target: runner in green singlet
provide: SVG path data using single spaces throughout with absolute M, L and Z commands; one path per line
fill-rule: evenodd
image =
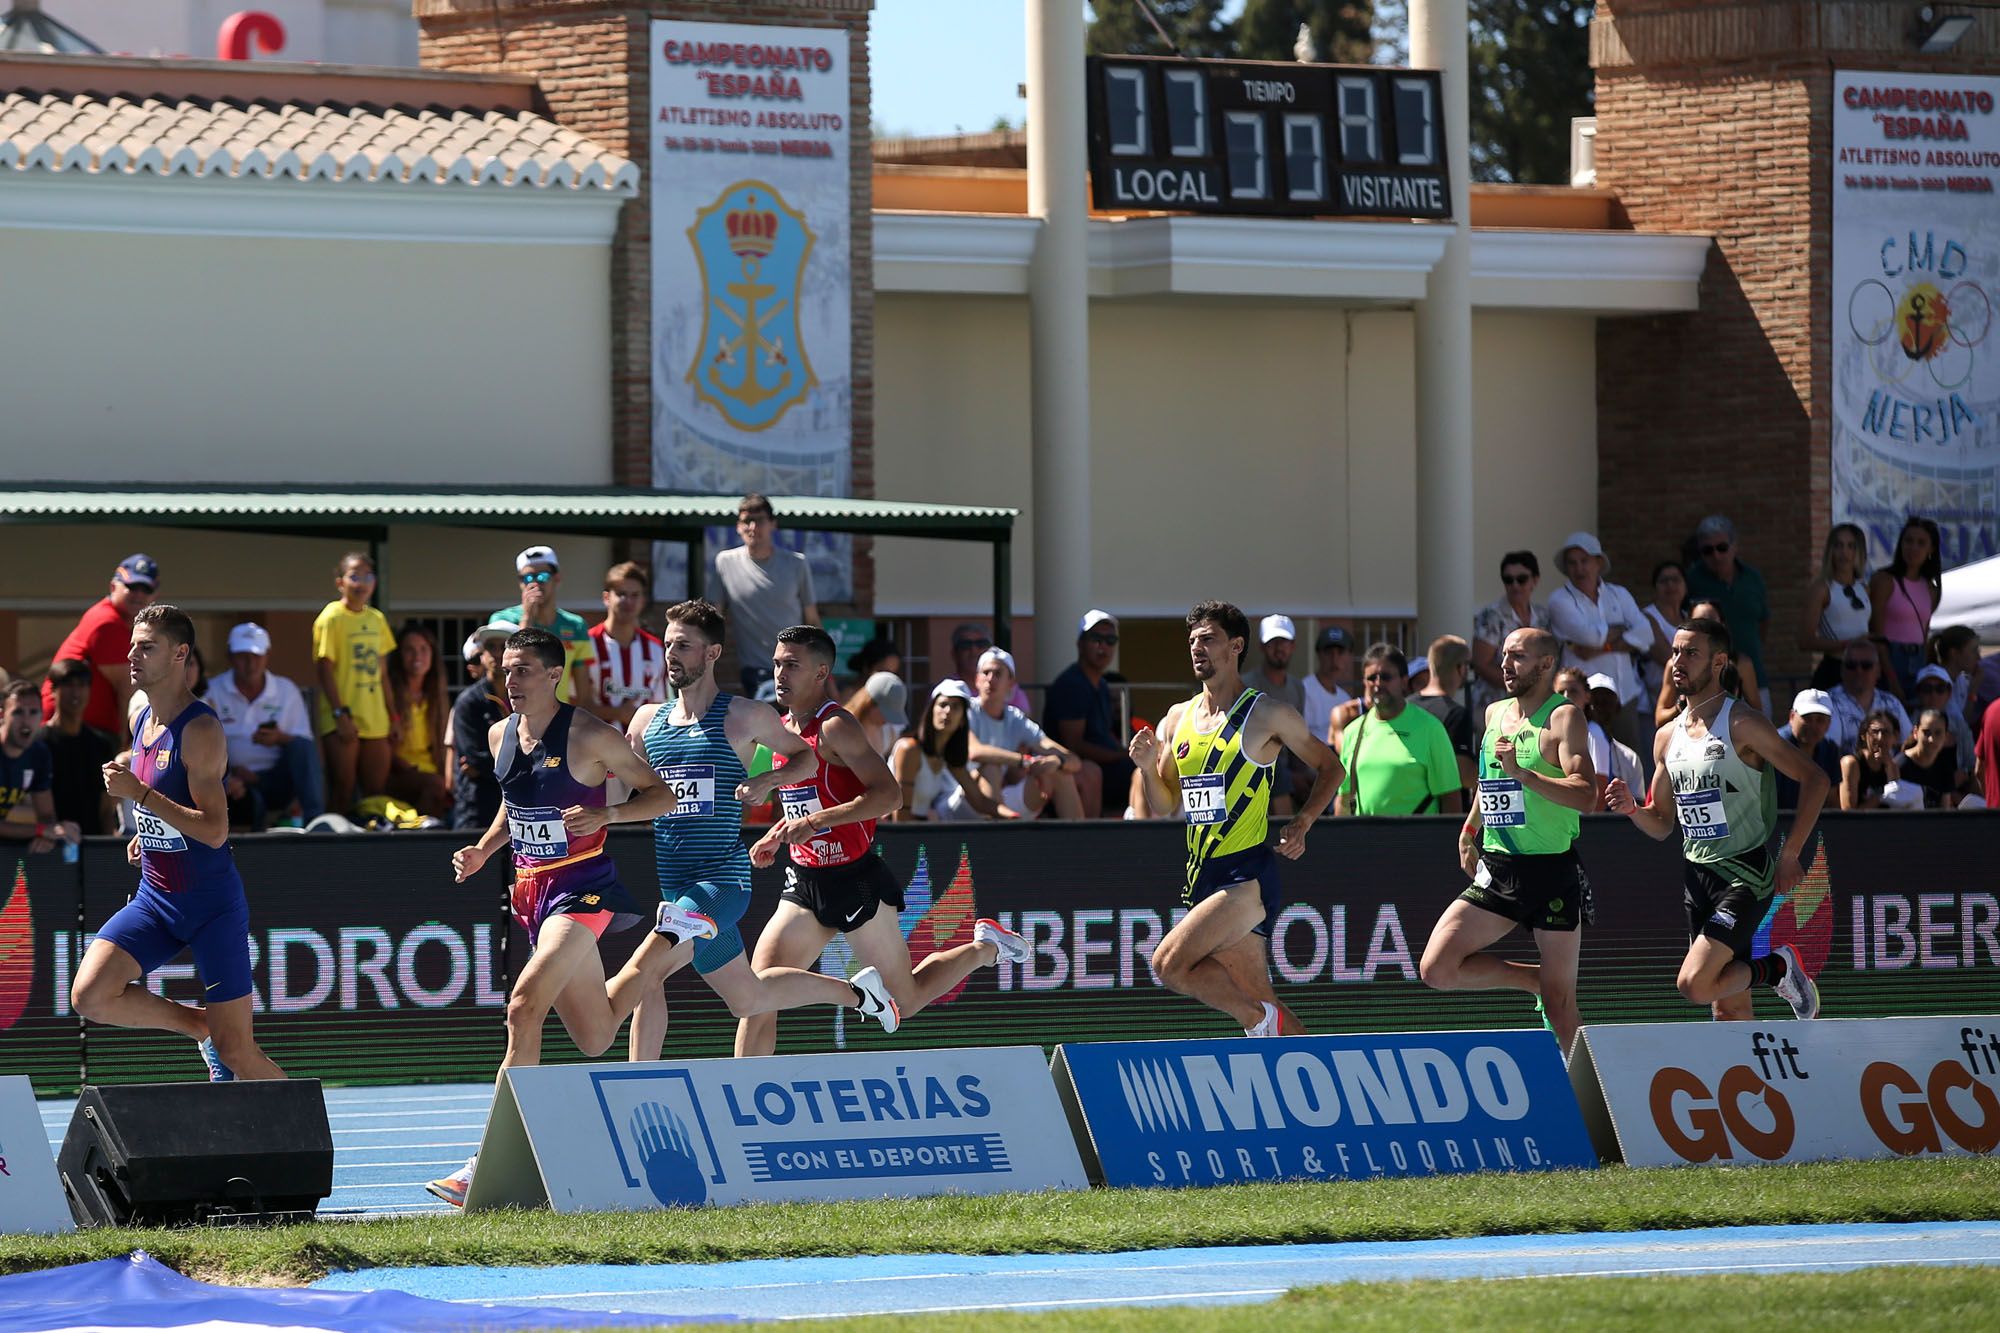
M 1303 1030 L 1270 992 L 1267 940 L 1281 901 L 1276 858 L 1298 859 L 1304 849 L 1306 833 L 1331 801 L 1340 773 L 1331 749 L 1310 733 L 1298 711 L 1243 684 L 1241 665 L 1250 633 L 1244 612 L 1226 602 L 1202 602 L 1187 614 L 1191 663 L 1202 692 L 1169 710 L 1158 732 L 1141 727 L 1129 746 L 1155 815 L 1184 815 L 1187 847 L 1183 899 L 1192 909 L 1161 941 L 1150 961 L 1162 984 L 1233 1016 L 1251 1036 L 1274 1036 Z M 1299 813 L 1284 827 L 1276 848 L 1266 845 L 1273 766 L 1283 748 L 1314 769 L 1316 779 Z
M 1674 636 L 1666 673 L 1686 705 L 1654 738 L 1656 767 L 1648 804 L 1640 807 L 1625 782 L 1613 781 L 1605 793 L 1609 810 L 1626 815 L 1654 839 L 1665 840 L 1680 826 L 1685 860 L 1684 895 L 1692 944 L 1678 974 L 1678 989 L 1691 1002 L 1710 1005 L 1716 1020 L 1754 1020 L 1750 987 L 1770 984 L 1801 1020 L 1819 1016 L 1818 990 L 1792 945 L 1782 944 L 1762 958 L 1751 958 L 1753 940 L 1774 893 L 1787 893 L 1803 878 L 1802 856 L 1831 783 L 1808 757 L 1784 740 L 1766 717 L 1733 697 L 1730 633 L 1721 622 L 1697 617 L 1681 625 Z M 1773 767 L 1800 784 L 1799 802 L 1786 841 L 1774 859 L 1769 846 L 1776 808 Z
M 1589 884 L 1573 845 L 1579 834 L 1579 812 L 1595 805 L 1596 787 L 1589 756 L 1587 724 L 1582 712 L 1553 692 L 1560 642 L 1546 629 L 1523 627 L 1508 635 L 1498 660 L 1507 697 L 1488 706 L 1480 759 L 1477 799 L 1459 834 L 1460 865 L 1473 882 L 1440 918 L 1425 949 L 1419 972 L 1425 984 L 1441 990 L 1511 988 L 1536 994 L 1565 1054 L 1580 1022 L 1576 986 L 1582 927 L 1593 920 Z M 1532 931 L 1540 964 L 1516 963 L 1485 951 L 1519 926 Z

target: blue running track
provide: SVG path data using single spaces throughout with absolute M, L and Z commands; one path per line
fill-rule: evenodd
M 316 1286 L 349 1291 L 387 1289 L 460 1302 L 551 1306 L 588 1311 L 782 1319 L 985 1310 L 1016 1311 L 1142 1304 L 1230 1304 L 1269 1300 L 1296 1286 L 1359 1280 L 1726 1274 L 1840 1270 L 1871 1266 L 2000 1264 L 2000 1222 L 1742 1228 L 1146 1251 L 1105 1255 L 905 1256 L 772 1260 L 700 1265 L 381 1269 L 331 1275 Z

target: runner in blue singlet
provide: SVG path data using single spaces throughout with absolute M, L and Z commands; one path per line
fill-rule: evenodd
M 286 1077 L 254 1042 L 247 900 L 230 850 L 224 784 L 228 752 L 220 721 L 190 690 L 188 661 L 195 630 L 187 614 L 170 605 L 156 604 L 137 613 L 129 656 L 131 679 L 149 701 L 134 720 L 132 749 L 102 768 L 110 795 L 134 802 L 138 831 L 127 852 L 140 870 L 140 885 L 130 902 L 101 929 L 85 956 L 71 990 L 71 1006 L 87 1020 L 124 1027 L 160 1028 L 195 1038 L 214 1081 Z M 202 1006 L 181 1005 L 152 994 L 142 979 L 186 949 L 190 947 L 205 992 Z
M 713 669 L 723 650 L 725 623 L 720 609 L 697 599 L 669 608 L 665 636 L 667 678 L 677 692 L 676 703 L 641 706 L 627 731 L 630 743 L 679 798 L 674 810 L 653 821 L 661 899 L 654 935 L 641 945 L 611 986 L 621 995 L 629 983 L 645 994 L 629 1039 L 632 1059 L 658 1059 L 666 1031 L 666 1006 L 656 1001 L 665 978 L 689 961 L 738 1018 L 821 1002 L 860 1008 L 857 992 L 847 982 L 799 967 L 752 968 L 738 926 L 750 897 L 750 862 L 741 835 L 741 807 L 766 801 L 782 781 L 794 784 L 817 771 L 815 750 L 764 703 L 719 692 Z M 779 766 L 754 778 L 746 777 L 748 761 L 760 743 L 779 756 Z

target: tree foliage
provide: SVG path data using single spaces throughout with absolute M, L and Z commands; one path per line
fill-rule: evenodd
M 1295 44 L 1301 23 L 1308 27 L 1318 63 L 1369 63 L 1373 49 L 1372 27 L 1373 5 L 1369 0 L 1247 0 L 1232 27 L 1237 58 L 1268 60 L 1295 60 Z
M 1470 152 L 1474 179 L 1539 184 L 1568 184 L 1570 118 L 1591 115 L 1594 100 L 1587 37 L 1593 6 L 1590 0 L 1470 0 L 1472 62 L 1470 70 Z

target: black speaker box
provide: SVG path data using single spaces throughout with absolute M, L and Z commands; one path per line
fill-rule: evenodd
M 84 1086 L 58 1157 L 58 1171 L 78 1225 L 150 1225 L 310 1217 L 332 1188 L 333 1144 L 318 1079 Z

